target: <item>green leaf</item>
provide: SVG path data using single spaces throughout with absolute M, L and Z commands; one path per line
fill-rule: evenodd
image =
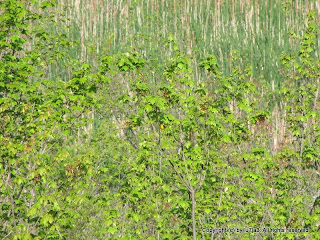
M 109 227 L 111 228 L 108 228 L 107 232 L 113 234 L 114 234 L 118 231 L 117 228 L 113 227 Z
M 221 141 L 227 143 L 231 142 L 231 139 L 229 135 L 224 135 L 221 139 Z
M 184 69 L 184 67 L 185 67 L 183 63 L 178 63 L 178 65 L 177 65 L 179 69 Z
M 53 223 L 54 219 L 52 215 L 50 214 L 45 214 L 42 218 L 40 222 L 45 226 L 47 226 L 52 223 Z

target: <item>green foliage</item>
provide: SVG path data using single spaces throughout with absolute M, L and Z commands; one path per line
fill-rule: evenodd
M 136 52 L 135 52 L 131 54 L 128 52 L 118 56 L 117 63 L 118 70 L 122 72 L 131 71 L 137 68 L 139 68 L 143 67 L 145 60 L 142 58 L 138 57 Z
M 88 159 L 88 153 L 78 162 L 63 166 L 52 157 L 60 151 L 63 138 L 62 132 L 85 126 L 87 122 L 81 114 L 87 109 L 93 106 L 94 100 L 92 95 L 96 90 L 94 82 L 90 83 L 89 66 L 84 64 L 81 69 L 76 72 L 74 77 L 67 83 L 63 82 L 41 81 L 42 71 L 45 63 L 42 54 L 48 53 L 50 58 L 55 58 L 60 56 L 58 51 L 54 54 L 39 49 L 47 32 L 33 25 L 39 20 L 44 20 L 41 15 L 26 8 L 23 2 L 19 1 L 9 0 L 1 3 L 1 30 L 0 43 L 1 47 L 0 74 L 0 110 L 1 126 L 0 133 L 1 183 L 0 187 L 1 195 L 1 238 L 18 239 L 41 239 L 45 238 L 58 239 L 66 237 L 65 230 L 73 226 L 73 222 L 77 217 L 76 213 L 68 209 L 68 200 L 70 205 L 79 201 L 76 192 L 65 192 L 61 187 L 68 182 L 70 177 L 75 178 L 90 172 L 90 163 Z M 35 45 L 30 51 L 26 42 L 29 37 L 33 38 Z M 41 4 L 41 10 L 50 7 L 53 3 L 48 1 Z M 67 176 L 58 174 L 63 167 L 68 171 Z M 55 44 L 62 44 L 59 39 L 55 39 Z M 82 185 L 82 180 L 74 187 Z M 75 116 L 79 113 L 81 118 Z
M 219 69 L 216 57 L 212 55 L 210 55 L 208 56 L 200 62 L 199 66 L 203 68 L 209 72 L 215 74 L 217 74 Z
M 300 37 L 291 31 L 295 45 L 301 45 L 297 52 L 284 53 L 280 56 L 282 88 L 279 92 L 271 85 L 269 90 L 254 74 L 256 65 L 239 51 L 231 51 L 228 72 L 219 58 L 210 54 L 204 56 L 198 65 L 195 56 L 170 33 L 163 51 L 167 51 L 161 63 L 135 49 L 96 58 L 94 64 L 72 58 L 68 49 L 74 44 L 66 39 L 65 30 L 54 34 L 44 28 L 45 24 L 58 24 L 54 17 L 55 1 L 35 1 L 29 6 L 24 1 L 6 0 L 0 3 L 0 92 L 0 238 L 5 239 L 198 239 L 231 239 L 237 238 L 248 239 L 260 237 L 264 239 L 317 239 L 319 232 L 319 154 L 320 150 L 319 105 L 319 92 L 320 62 L 316 53 L 318 31 L 315 11 L 309 13 L 306 29 Z M 216 233 L 205 230 L 222 228 L 255 229 L 309 229 L 306 233 L 277 233 L 271 232 Z M 68 72 L 68 76 L 51 78 L 50 73 L 59 62 L 61 68 Z M 204 78 L 195 78 L 195 73 L 202 72 Z M 288 12 L 290 3 L 283 3 Z

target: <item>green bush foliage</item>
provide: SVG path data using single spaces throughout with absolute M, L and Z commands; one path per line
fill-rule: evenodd
M 165 41 L 163 51 L 169 51 L 164 62 L 158 63 L 134 48 L 99 58 L 97 66 L 70 57 L 70 48 L 77 43 L 66 40 L 64 28 L 54 33 L 44 26 L 64 21 L 53 14 L 56 1 L 32 1 L 31 5 L 19 0 L 3 0 L 0 6 L 0 239 L 9 239 L 317 239 L 320 233 L 319 181 L 320 123 L 319 92 L 320 62 L 316 53 L 318 32 L 316 11 L 310 11 L 304 33 L 298 36 L 291 32 L 292 38 L 300 47 L 297 53 L 283 53 L 279 58 L 282 64 L 280 74 L 282 82 L 280 91 L 254 76 L 252 62 L 241 58 L 239 51 L 232 51 L 228 74 L 223 71 L 216 56 L 208 54 L 198 64 L 194 64 L 194 56 L 186 53 L 172 34 Z M 61 70 L 69 72 L 64 78 L 50 78 L 52 67 L 59 62 Z M 194 71 L 204 71 L 204 79 L 194 79 Z M 291 232 L 300 228 L 303 232 Z

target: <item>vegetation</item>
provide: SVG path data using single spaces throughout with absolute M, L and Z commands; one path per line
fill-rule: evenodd
M 320 121 L 319 80 L 320 74 L 318 16 L 316 1 L 257 1 L 181 1 L 100 1 L 75 1 L 65 9 L 65 2 L 41 1 L 2 0 L 0 7 L 0 239 L 318 239 L 320 232 L 320 172 Z M 108 2 L 112 8 L 97 7 Z

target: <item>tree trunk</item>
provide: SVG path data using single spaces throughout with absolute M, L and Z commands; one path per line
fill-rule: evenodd
M 190 192 L 191 192 L 192 206 L 192 222 L 193 236 L 193 240 L 196 240 L 197 239 L 196 234 L 196 226 L 195 213 L 196 207 L 195 192 L 193 188 Z

